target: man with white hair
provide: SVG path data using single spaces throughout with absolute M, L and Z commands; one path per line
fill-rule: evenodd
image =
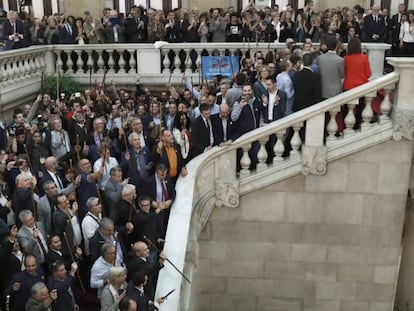
M 42 282 L 38 282 L 33 285 L 31 289 L 31 296 L 28 300 L 25 306 L 25 311 L 47 311 L 51 310 L 51 305 L 57 298 L 57 291 L 58 290 L 54 289 L 49 292 L 47 286 Z
M 26 173 L 20 173 L 16 178 L 16 189 L 13 196 L 13 205 L 15 214 L 18 215 L 20 211 L 27 209 L 33 212 L 36 207 L 35 200 L 33 196 L 33 189 L 36 187 L 37 181 L 35 177 L 31 177 Z M 17 218 L 17 226 L 20 227 L 21 223 Z
M 5 40 L 6 45 L 6 49 L 13 49 L 22 48 L 27 46 L 27 32 L 23 23 L 21 20 L 17 19 L 17 12 L 13 11 L 9 11 L 7 14 L 7 21 L 3 25 L 3 37 Z
M 372 13 L 364 17 L 364 21 L 363 42 L 384 42 L 384 37 L 386 33 L 386 28 L 385 21 L 383 15 L 379 14 L 380 9 L 378 5 L 372 5 Z

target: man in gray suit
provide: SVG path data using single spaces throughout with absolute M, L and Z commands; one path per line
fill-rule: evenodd
M 23 224 L 19 230 L 17 234 L 17 238 L 24 253 L 29 254 L 29 253 L 34 255 L 39 263 L 43 263 L 45 262 L 48 250 L 45 231 L 44 232 L 43 224 L 39 222 L 36 223 L 32 213 L 30 210 L 22 210 L 19 214 L 19 218 Z
M 55 210 L 55 203 L 54 201 L 58 193 L 58 190 L 53 180 L 47 180 L 42 187 L 45 193 L 40 199 L 37 208 L 37 216 L 39 221 L 43 224 L 48 235 L 52 234 L 52 218 L 51 216 Z
M 109 218 L 114 219 L 113 217 L 116 213 L 117 205 L 120 201 L 122 196 L 122 190 L 123 186 L 127 184 L 130 178 L 128 178 L 122 181 L 123 176 L 122 175 L 122 170 L 120 166 L 116 166 L 110 169 L 110 178 L 105 186 L 105 192 L 104 190 L 105 196 L 105 215 L 109 216 Z
M 336 96 L 342 92 L 342 80 L 344 77 L 345 72 L 344 69 L 344 59 L 336 54 L 337 43 L 337 39 L 333 37 L 327 37 L 327 46 L 328 50 L 324 55 L 319 56 L 318 60 L 319 68 L 321 76 L 322 92 L 322 98 L 325 99 Z

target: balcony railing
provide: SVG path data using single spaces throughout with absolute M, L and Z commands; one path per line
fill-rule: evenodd
M 198 239 L 214 207 L 237 207 L 240 196 L 297 174 L 324 174 L 328 162 L 393 138 L 398 140 L 404 137 L 411 139 L 413 130 L 408 130 L 410 122 L 401 121 L 407 114 L 412 115 L 414 105 L 413 100 L 408 98 L 410 90 L 406 80 L 414 78 L 414 61 L 409 59 L 390 59 L 390 63 L 397 67 L 396 71 L 368 83 L 257 129 L 242 136 L 230 146 L 221 148 L 217 147 L 191 161 L 188 165 L 189 175 L 177 181 L 177 198 L 171 210 L 164 251 L 172 262 L 191 280 L 196 272 L 198 263 Z M 168 263 L 160 272 L 156 296 L 161 296 L 173 288 L 178 291 L 162 305 L 160 310 L 191 310 L 191 285 L 182 278 Z M 348 113 L 345 117 L 345 129 L 342 136 L 337 135 L 338 125 L 335 117 L 343 105 L 348 106 Z M 250 159 L 248 152 L 254 142 L 259 142 L 258 165 L 255 171 L 249 171 Z M 275 135 L 277 140 L 273 150 L 275 155 L 271 164 L 266 163 L 267 155 L 265 145 L 271 135 Z M 378 118 L 374 119 L 371 103 L 379 90 L 385 92 L 380 107 Z M 356 116 L 353 109 L 361 98 L 364 98 L 365 107 L 362 112 L 362 122 L 358 128 L 354 129 Z M 283 156 L 285 149 L 285 135 L 289 128 L 293 128 L 294 134 L 290 141 L 292 149 L 287 157 Z M 243 149 L 243 156 L 240 161 L 241 172 L 237 172 L 237 149 Z M 299 131 L 306 122 L 305 144 L 301 140 Z M 329 123 L 324 123 L 327 112 L 330 116 Z M 390 94 L 393 94 L 391 103 Z
M 202 76 L 201 55 L 238 55 L 242 58 L 257 51 L 267 52 L 271 50 L 284 48 L 286 44 L 274 43 L 269 44 L 261 43 L 257 44 L 239 43 L 192 43 L 170 44 L 166 42 L 157 42 L 153 44 L 112 44 L 90 45 L 61 45 L 35 46 L 17 50 L 5 51 L 0 53 L 0 94 L 6 110 L 10 109 L 31 97 L 33 98 L 40 88 L 43 76 L 55 73 L 57 69 L 74 77 L 81 85 L 88 87 L 90 83 L 101 80 L 107 69 L 107 81 L 115 80 L 118 84 L 123 85 L 133 84 L 136 74 L 140 74 L 143 83 L 151 85 L 164 85 L 168 82 L 175 84 L 181 83 L 183 72 L 195 82 L 200 82 Z M 390 48 L 389 44 L 366 43 L 362 46 L 369 56 L 374 78 L 382 76 L 385 51 Z

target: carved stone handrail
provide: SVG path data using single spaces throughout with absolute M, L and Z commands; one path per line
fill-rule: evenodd
M 288 128 L 307 122 L 307 137 L 310 142 L 319 142 L 311 136 L 313 131 L 319 131 L 322 138 L 319 143 L 319 147 L 325 148 L 327 153 L 325 161 L 330 161 L 380 142 L 391 139 L 393 134 L 393 123 L 389 115 L 391 109 L 390 105 L 389 94 L 399 82 L 400 72 L 394 72 L 348 91 L 255 130 L 242 136 L 230 146 L 223 148 L 216 147 L 192 160 L 188 165 L 188 176 L 179 179 L 176 186 L 177 198 L 171 210 L 166 239 L 168 241 L 164 249 L 170 260 L 191 279 L 194 272 L 197 268 L 198 249 L 197 244 L 198 237 L 215 206 L 221 206 L 231 208 L 238 204 L 239 195 L 273 183 L 303 171 L 304 163 L 300 152 L 280 161 L 275 160 L 264 170 L 258 168 L 256 172 L 237 175 L 236 168 L 237 149 L 248 150 L 252 142 L 259 141 L 264 144 L 270 135 L 283 132 Z M 378 122 L 371 126 L 367 124 L 363 125 L 372 116 L 368 108 L 363 115 L 365 121 L 358 131 L 324 142 L 323 137 L 325 126 L 324 120 L 325 112 L 337 112 L 343 104 L 352 105 L 363 96 L 367 99 L 365 107 L 370 107 L 371 100 L 379 89 L 384 89 L 385 97 L 381 106 L 381 115 Z M 157 289 L 156 298 L 174 288 L 178 291 L 171 297 L 161 306 L 160 310 L 188 310 L 191 290 L 191 285 L 186 282 L 167 264 L 160 272 Z M 302 149 L 307 149 L 305 144 Z
M 260 50 L 266 53 L 270 50 L 283 48 L 286 44 L 280 43 L 229 43 L 186 43 L 174 44 L 163 42 L 157 42 L 153 44 L 127 44 L 49 45 L 35 46 L 14 50 L 0 52 L 0 92 L 6 111 L 23 102 L 29 97 L 34 97 L 41 84 L 42 74 L 54 74 L 57 66 L 62 73 L 62 71 L 74 76 L 77 81 L 85 86 L 96 80 L 101 80 L 104 72 L 104 65 L 108 70 L 107 81 L 115 80 L 120 84 L 134 84 L 136 73 L 140 73 L 142 83 L 160 85 L 164 85 L 168 82 L 175 84 L 181 83 L 183 70 L 187 77 L 192 77 L 195 82 L 200 80 L 201 66 L 201 55 L 204 50 L 211 54 L 218 52 L 222 55 L 226 54 L 246 56 L 247 51 L 254 52 Z M 364 43 L 362 48 L 367 52 L 373 73 L 372 78 L 380 77 L 383 73 L 383 62 L 385 51 L 390 48 L 390 44 Z M 171 61 L 168 55 L 170 51 L 175 52 L 175 58 Z M 196 55 L 191 55 L 192 51 L 196 51 Z

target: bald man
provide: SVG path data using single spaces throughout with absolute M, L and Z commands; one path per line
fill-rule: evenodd
M 159 270 L 164 267 L 165 256 L 162 251 L 159 256 L 159 260 L 151 263 L 147 260 L 150 254 L 150 250 L 147 244 L 139 241 L 134 243 L 131 250 L 127 264 L 128 277 L 131 278 L 134 273 L 140 271 L 144 271 L 148 276 L 148 281 L 145 287 L 145 292 L 150 299 L 153 300 L 155 291 L 155 278 L 157 275 Z
M 223 146 L 231 144 L 234 138 L 234 122 L 230 119 L 229 115 L 230 111 L 230 106 L 226 103 L 222 103 L 219 107 L 219 114 L 213 115 L 211 116 L 211 120 L 214 139 L 214 146 Z

